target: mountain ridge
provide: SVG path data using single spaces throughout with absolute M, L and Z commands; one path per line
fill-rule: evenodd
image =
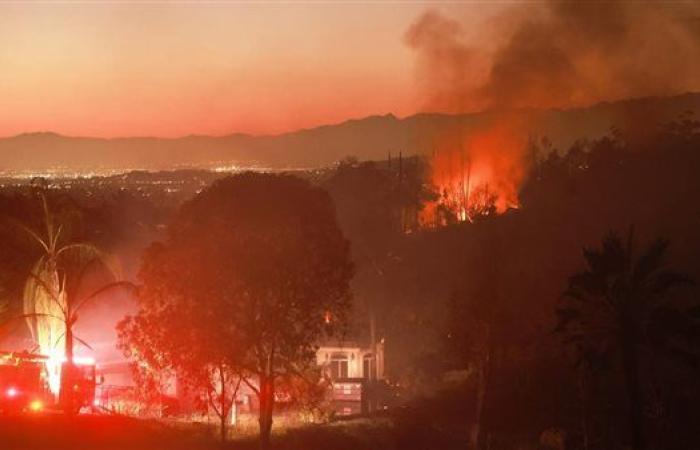
M 67 136 L 51 131 L 31 132 L 0 138 L 0 172 L 56 170 L 72 170 L 78 172 L 99 168 L 117 170 L 145 169 L 150 170 L 164 170 L 180 168 L 211 168 L 234 165 L 243 167 L 306 168 L 326 166 L 350 155 L 363 160 L 384 159 L 388 153 L 401 151 L 407 155 L 430 151 L 437 135 L 458 126 L 467 133 L 500 112 L 493 111 L 457 114 L 424 112 L 401 118 L 392 114 L 374 115 L 273 135 L 254 135 L 237 132 L 219 136 L 193 135 L 171 138 L 140 136 L 105 138 L 85 136 Z M 606 133 L 614 126 L 623 127 L 633 123 L 657 123 L 672 120 L 684 111 L 691 110 L 700 113 L 700 93 L 688 93 L 667 97 L 652 97 L 605 102 L 587 107 L 564 109 L 540 109 L 532 108 L 513 111 L 509 113 L 534 118 L 536 125 L 529 131 L 536 136 L 548 136 L 556 147 L 565 148 L 579 138 L 596 137 Z

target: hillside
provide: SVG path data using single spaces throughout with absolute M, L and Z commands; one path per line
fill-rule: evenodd
M 275 167 L 316 167 L 330 164 L 351 154 L 361 159 L 378 159 L 386 157 L 388 151 L 414 154 L 430 151 L 436 136 L 452 127 L 462 127 L 467 130 L 489 119 L 494 113 L 485 112 L 459 115 L 433 114 L 419 114 L 400 119 L 392 115 L 375 116 L 272 136 L 254 136 L 243 134 L 233 134 L 219 137 L 203 136 L 190 136 L 174 139 L 138 137 L 108 139 L 85 137 L 69 137 L 49 132 L 29 133 L 0 139 L 0 171 L 5 173 L 49 170 L 54 169 L 73 171 L 119 170 L 140 168 L 154 170 L 190 167 L 210 168 L 235 164 L 243 166 Z M 632 126 L 643 128 L 649 124 L 669 120 L 688 110 L 700 111 L 700 94 L 686 94 L 672 97 L 638 99 L 598 104 L 592 107 L 562 110 L 519 110 L 514 114 L 536 119 L 537 125 L 531 132 L 534 136 L 548 136 L 557 147 L 565 147 L 578 138 L 601 136 L 613 126 L 621 128 Z

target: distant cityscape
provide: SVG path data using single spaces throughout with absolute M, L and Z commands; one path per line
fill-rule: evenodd
M 147 199 L 153 204 L 166 205 L 177 205 L 198 193 L 216 180 L 235 173 L 246 171 L 273 172 L 293 172 L 305 177 L 316 178 L 327 171 L 323 169 L 283 169 L 252 166 L 244 166 L 223 162 L 216 162 L 196 167 L 178 168 L 170 170 L 152 170 L 121 168 L 99 168 L 88 171 L 82 171 L 58 166 L 47 170 L 37 171 L 28 170 L 16 171 L 0 170 L 0 190 L 9 191 L 16 190 L 21 191 L 28 188 L 40 178 L 47 188 L 61 190 L 75 195 L 80 198 L 97 200 L 118 192 L 128 192 L 132 195 Z

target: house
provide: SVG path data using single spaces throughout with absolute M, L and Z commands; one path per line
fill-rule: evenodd
M 346 341 L 326 342 L 320 345 L 316 353 L 317 364 L 322 367 L 331 380 L 362 379 L 375 381 L 384 379 L 384 339 L 374 345 L 376 351 L 372 351 L 371 345 L 362 345 L 358 342 Z
M 338 414 L 358 414 L 376 409 L 373 393 L 377 391 L 375 387 L 384 381 L 384 341 L 380 340 L 373 346 L 368 343 L 363 344 L 356 341 L 339 340 L 323 342 L 316 351 L 316 361 L 331 384 L 330 397 Z M 117 360 L 98 364 L 98 376 L 102 380 L 97 389 L 97 400 L 100 408 L 130 414 L 142 414 L 146 408 L 137 401 L 136 385 L 131 368 L 131 362 L 126 360 Z M 193 413 L 198 410 L 193 392 L 184 384 L 179 383 L 175 375 L 165 385 L 162 400 L 167 401 L 161 414 Z M 257 396 L 248 384 L 240 384 L 232 420 L 235 421 L 238 414 L 255 414 L 258 407 Z M 177 403 L 177 406 L 171 405 L 171 400 Z M 256 380 L 249 380 L 255 386 Z
M 384 341 L 382 340 L 373 346 L 368 344 L 364 345 L 357 342 L 348 341 L 326 342 L 319 347 L 316 353 L 317 364 L 322 368 L 324 373 L 331 381 L 332 386 L 330 394 L 333 408 L 338 415 L 350 415 L 365 414 L 380 408 L 382 403 L 381 395 L 384 378 Z

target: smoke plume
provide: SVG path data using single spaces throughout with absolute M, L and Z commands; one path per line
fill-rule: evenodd
M 570 107 L 626 98 L 659 95 L 667 95 L 700 90 L 700 12 L 700 3 L 631 2 L 618 0 L 577 2 L 553 0 L 539 6 L 515 6 L 490 24 L 509 29 L 485 30 L 484 37 L 498 41 L 496 46 L 483 51 L 484 42 L 471 43 L 465 39 L 466 31 L 458 22 L 433 11 L 426 12 L 407 30 L 403 41 L 415 52 L 417 59 L 417 72 L 426 103 L 425 108 L 459 112 L 488 109 L 502 109 L 528 107 Z
M 415 52 L 418 87 L 426 110 L 456 113 L 486 110 L 502 112 L 523 108 L 568 108 L 627 98 L 676 94 L 700 89 L 700 3 L 633 2 L 617 0 L 568 1 L 552 0 L 541 4 L 521 4 L 511 7 L 476 33 L 463 27 L 458 20 L 446 17 L 435 11 L 427 11 L 411 25 L 404 35 L 404 43 Z M 458 211 L 473 208 L 470 197 L 475 179 L 490 185 L 499 210 L 517 204 L 517 192 L 526 172 L 525 153 L 527 135 L 515 140 L 513 136 L 525 134 L 532 123 L 512 120 L 513 114 L 492 115 L 492 122 L 475 129 L 461 130 L 461 136 L 438 139 L 433 150 L 433 180 L 442 192 L 458 191 L 463 200 L 443 200 L 447 203 L 458 204 L 457 216 L 470 217 Z M 463 179 L 472 179 L 472 185 L 465 189 Z M 462 171 L 463 161 L 470 161 L 466 169 Z M 490 143 L 486 148 L 479 147 L 480 142 Z M 456 168 L 454 161 L 461 161 Z

